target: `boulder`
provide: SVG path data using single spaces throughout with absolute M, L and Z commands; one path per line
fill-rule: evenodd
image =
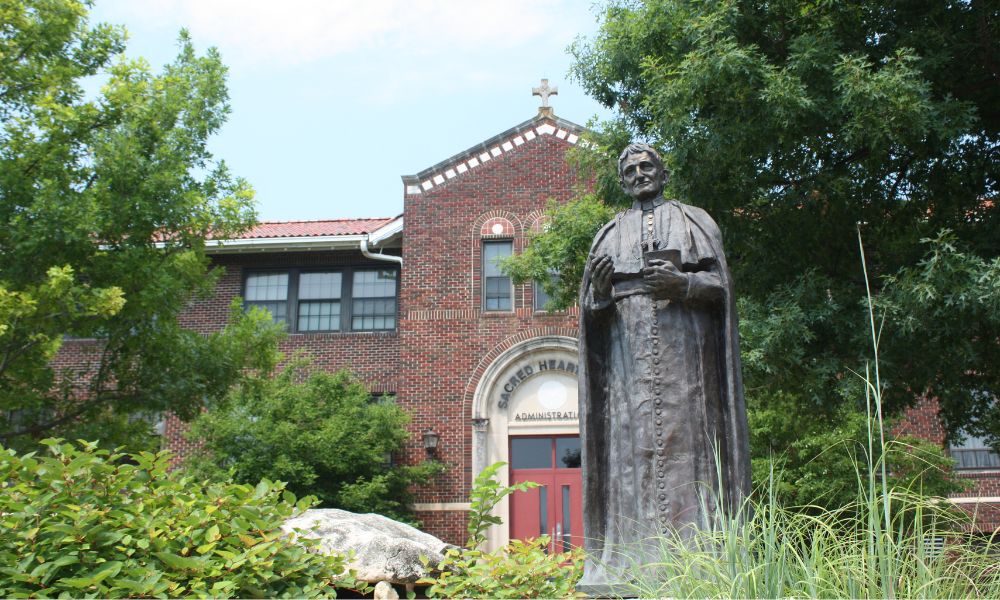
M 441 561 L 446 550 L 454 547 L 433 536 L 410 526 L 376 514 L 359 514 L 337 509 L 310 509 L 301 515 L 286 521 L 282 526 L 283 530 L 290 533 L 296 529 L 302 530 L 305 537 L 318 538 L 320 542 L 319 549 L 326 552 L 344 554 L 353 551 L 354 555 L 348 566 L 356 571 L 358 579 L 374 584 L 383 580 L 395 584 L 411 584 L 428 574 L 419 557 L 424 556 L 428 558 L 428 565 L 432 567 Z
M 373 600 L 399 600 L 400 598 L 397 591 L 393 587 L 393 586 L 386 581 L 382 581 L 375 585 L 373 596 Z

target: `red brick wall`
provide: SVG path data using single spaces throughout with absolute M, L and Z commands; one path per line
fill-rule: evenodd
M 576 336 L 576 311 L 554 314 L 535 312 L 531 283 L 514 287 L 513 312 L 483 312 L 482 308 L 481 252 L 483 239 L 514 239 L 514 252 L 520 252 L 526 243 L 526 235 L 551 197 L 564 202 L 572 197 L 576 178 L 563 157 L 571 145 L 553 136 L 541 136 L 429 191 L 407 196 L 405 201 L 400 338 L 400 370 L 407 375 L 400 380 L 398 399 L 414 416 L 412 427 L 414 436 L 406 457 L 412 461 L 424 456 L 419 433 L 430 427 L 441 436 L 437 455 L 449 468 L 432 486 L 417 491 L 417 502 L 467 502 L 472 475 L 471 397 L 465 391 L 475 387 L 483 358 L 514 340 L 555 333 Z M 453 542 L 464 541 L 465 513 L 458 511 L 419 513 L 427 530 Z M 505 233 L 483 236 L 484 226 L 501 223 Z
M 959 477 L 967 482 L 968 489 L 950 496 L 959 507 L 974 515 L 976 528 L 982 531 L 991 532 L 1000 528 L 1000 503 L 983 503 L 963 501 L 963 499 L 984 498 L 1000 498 L 1000 470 L 985 469 L 983 470 L 958 470 Z M 943 424 L 938 415 L 938 404 L 936 400 L 922 397 L 915 406 L 908 411 L 895 429 L 896 434 L 913 435 L 933 442 L 945 447 L 946 433 Z
M 294 352 L 301 352 L 312 358 L 314 366 L 331 372 L 347 367 L 369 385 L 373 392 L 395 392 L 397 388 L 399 349 L 399 338 L 397 332 L 333 332 L 329 333 L 290 333 L 281 346 L 281 351 L 289 356 Z M 244 271 L 248 269 L 289 268 L 308 268 L 332 266 L 385 266 L 389 263 L 367 259 L 359 251 L 343 252 L 244 253 L 213 256 L 213 264 L 225 271 L 212 298 L 197 301 L 181 319 L 182 324 L 202 332 L 217 331 L 225 325 L 231 301 L 237 296 L 241 295 Z
M 399 338 L 397 331 L 387 332 L 290 333 L 279 348 L 288 357 L 299 352 L 311 358 L 315 367 L 331 372 L 348 368 L 368 385 L 373 392 L 396 392 L 398 386 Z M 182 325 L 203 333 L 218 331 L 226 325 L 231 301 L 241 294 L 245 269 L 338 266 L 383 266 L 388 263 L 369 260 L 357 252 L 326 252 L 248 253 L 217 255 L 212 258 L 213 265 L 224 271 L 211 298 L 196 300 L 180 319 Z M 86 371 L 88 365 L 96 365 L 100 357 L 100 343 L 93 340 L 67 340 L 54 362 L 55 367 Z M 172 416 L 165 421 L 165 447 L 176 453 L 179 461 L 194 445 L 183 437 L 189 426 Z
M 448 510 L 446 511 L 416 511 L 416 517 L 421 523 L 423 530 L 431 533 L 445 542 L 458 546 L 462 546 L 466 543 L 468 536 L 466 529 L 467 511 Z

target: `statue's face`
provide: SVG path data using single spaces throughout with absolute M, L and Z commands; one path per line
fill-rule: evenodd
M 648 152 L 629 155 L 622 164 L 621 169 L 622 186 L 625 192 L 633 198 L 640 201 L 655 198 L 661 194 L 665 183 L 664 169 L 652 158 Z

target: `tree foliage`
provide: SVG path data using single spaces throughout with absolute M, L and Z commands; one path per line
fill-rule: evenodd
M 441 472 L 441 464 L 429 461 L 415 466 L 391 464 L 392 453 L 400 451 L 409 435 L 405 429 L 410 417 L 390 399 L 373 399 L 366 387 L 345 371 L 335 373 L 307 372 L 305 364 L 295 363 L 272 379 L 263 379 L 234 391 L 229 398 L 193 422 L 190 438 L 199 442 L 199 448 L 188 461 L 188 466 L 201 476 L 253 484 L 263 478 L 288 482 L 288 488 L 298 495 L 315 495 L 324 507 L 334 507 L 357 512 L 375 512 L 400 520 L 413 522 L 411 486 Z
M 12 0 L 0 5 L 0 394 L 0 434 L 9 446 L 30 444 L 31 439 L 54 433 L 81 438 L 91 431 L 110 444 L 141 441 L 134 415 L 170 410 L 187 419 L 197 414 L 206 400 L 220 396 L 243 375 L 244 367 L 267 369 L 274 361 L 272 342 L 278 333 L 262 319 L 239 315 L 219 334 L 206 337 L 179 327 L 177 317 L 190 300 L 212 290 L 217 273 L 210 273 L 204 250 L 206 235 L 230 236 L 248 228 L 255 218 L 250 187 L 213 158 L 206 148 L 207 139 L 221 127 L 229 111 L 224 66 L 214 49 L 198 56 L 184 31 L 179 38 L 177 58 L 156 75 L 145 61 L 124 58 L 125 32 L 121 28 L 87 23 L 88 0 Z M 52 364 L 65 336 L 96 339 L 85 371 L 67 371 Z
M 618 111 L 615 119 L 596 128 L 588 153 L 598 197 L 613 207 L 622 202 L 615 175 L 617 154 L 630 138 L 643 138 L 664 149 L 670 195 L 704 208 L 720 223 L 739 296 L 746 385 L 751 409 L 767 411 L 773 398 L 791 398 L 798 419 L 830 420 L 846 406 L 860 411 L 858 388 L 844 369 L 860 368 L 871 344 L 866 335 L 865 288 L 856 241 L 858 224 L 863 232 L 881 327 L 881 354 L 886 410 L 897 415 L 921 393 L 939 398 L 950 437 L 960 437 L 963 429 L 997 438 L 997 410 L 992 402 L 1000 388 L 1000 310 L 995 299 L 1000 278 L 995 263 L 1000 253 L 1000 10 L 995 3 L 915 1 L 752 1 L 611 0 L 602 8 L 598 35 L 575 42 L 573 75 L 595 99 Z M 540 234 L 513 271 L 519 277 L 539 278 L 541 264 L 561 265 L 563 255 L 584 256 L 579 250 L 550 253 L 564 217 L 555 212 L 549 232 Z M 565 279 L 559 300 L 570 300 L 579 281 Z M 753 447 L 771 447 L 770 433 L 759 431 Z M 580 214 L 597 214 L 596 199 L 584 199 Z

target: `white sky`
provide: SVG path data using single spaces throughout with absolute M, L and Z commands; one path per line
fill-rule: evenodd
M 127 55 L 146 57 L 156 68 L 174 57 L 179 28 L 187 27 L 199 52 L 216 45 L 230 69 L 231 118 L 211 144 L 212 151 L 255 186 L 261 220 L 292 220 L 395 215 L 402 211 L 402 176 L 417 172 L 534 116 L 540 100 L 530 92 L 544 76 L 560 90 L 550 101 L 557 115 L 583 125 L 593 116 L 610 116 L 566 77 L 571 60 L 565 49 L 578 35 L 592 36 L 598 24 L 588 0 L 97 0 L 91 19 L 125 25 L 131 34 Z

